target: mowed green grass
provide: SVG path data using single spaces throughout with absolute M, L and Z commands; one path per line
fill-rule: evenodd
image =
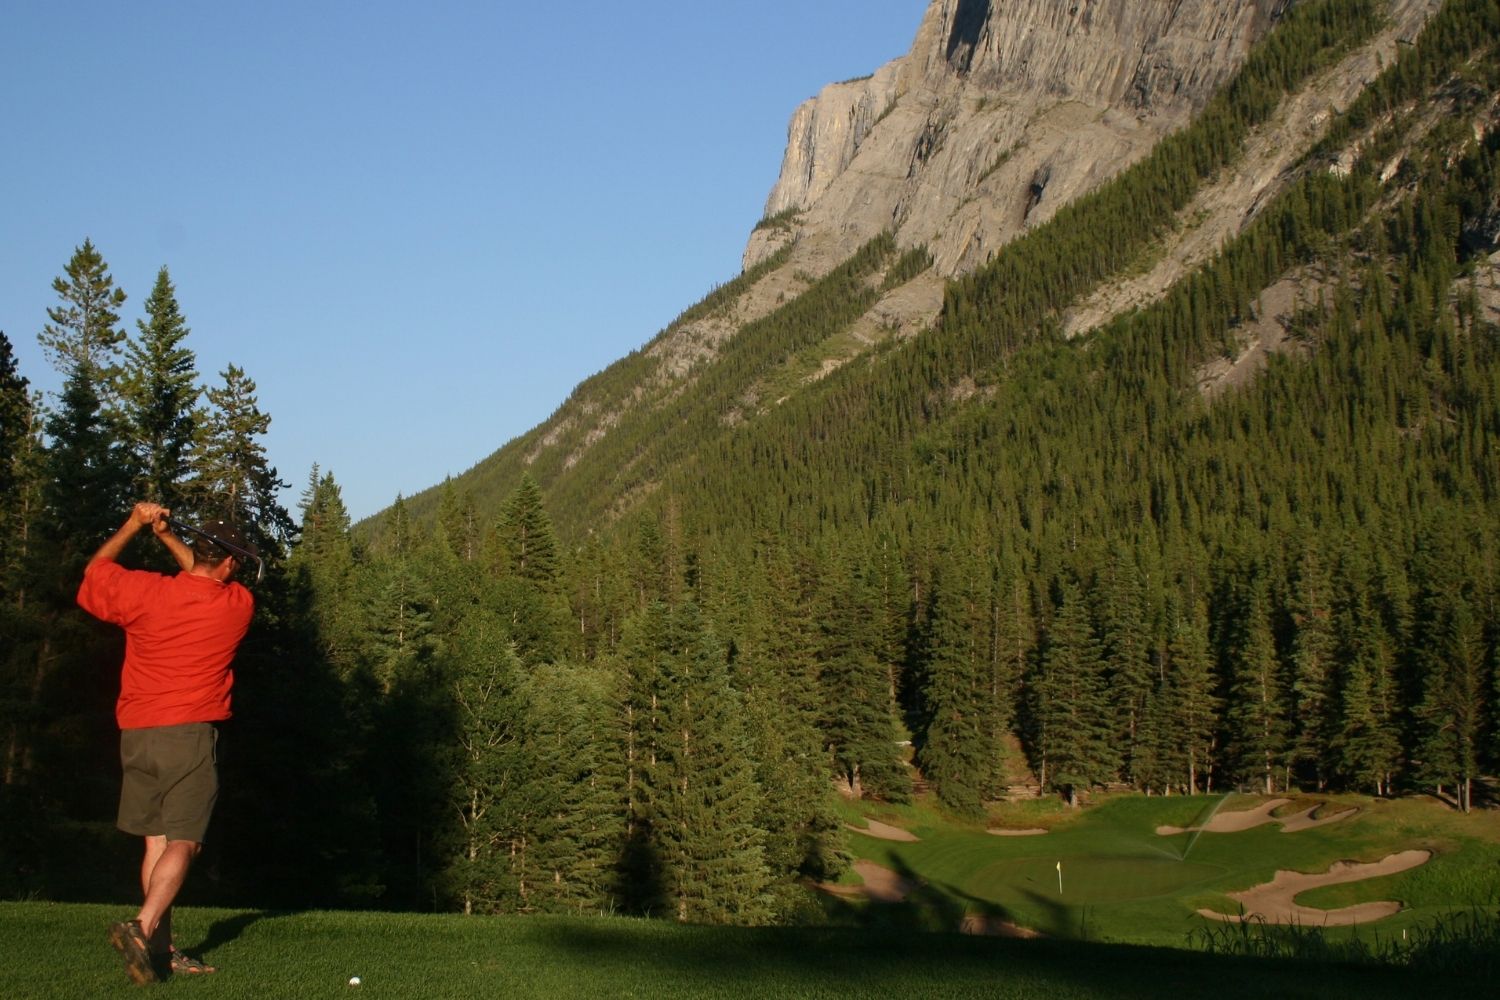
M 1055 998 L 1256 997 L 1376 998 L 1414 996 L 1446 985 L 1402 970 L 1215 957 L 1190 951 L 1052 940 L 1023 941 L 871 928 L 746 929 L 681 926 L 668 922 L 618 918 L 489 917 L 318 912 L 284 914 L 189 908 L 178 913 L 178 941 L 221 967 L 213 976 L 176 979 L 144 990 L 130 983 L 106 939 L 108 923 L 128 914 L 125 907 L 29 902 L 0 903 L 0 994 L 8 998 L 98 998 L 161 995 L 201 998 L 274 998 L 687 997 L 920 997 Z M 357 974 L 363 985 L 347 984 Z
M 1253 808 L 1265 799 L 1257 796 L 1154 797 L 1119 795 L 1077 812 L 1035 803 L 1002 807 L 987 822 L 1012 828 L 1049 827 L 1043 836 L 997 837 L 978 825 L 950 821 L 925 804 L 896 808 L 846 806 L 851 824 L 862 827 L 860 816 L 871 816 L 914 833 L 921 841 L 907 844 L 851 832 L 855 855 L 892 868 L 917 886 L 906 909 L 925 916 L 927 927 L 957 927 L 966 914 L 981 914 L 1063 938 L 1181 947 L 1195 928 L 1204 926 L 1199 907 L 1235 914 L 1239 906 L 1225 894 L 1270 881 L 1278 869 L 1323 873 L 1336 861 L 1375 861 L 1397 851 L 1418 848 L 1433 852 L 1429 863 L 1397 875 L 1309 891 L 1297 899 L 1305 905 L 1334 908 L 1375 900 L 1400 900 L 1402 912 L 1370 926 L 1329 931 L 1336 936 L 1399 934 L 1456 908 L 1500 905 L 1500 813 L 1490 810 L 1463 816 L 1426 797 L 1392 801 L 1345 795 L 1302 799 L 1277 811 L 1284 814 L 1324 801 L 1325 814 L 1357 806 L 1356 815 L 1315 829 L 1286 833 L 1275 823 L 1236 833 L 1156 834 L 1158 826 L 1201 826 L 1215 812 Z M 852 919 L 876 920 L 871 904 L 833 904 Z

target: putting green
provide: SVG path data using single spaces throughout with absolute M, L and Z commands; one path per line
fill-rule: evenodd
M 1069 903 L 1108 903 L 1167 896 L 1191 885 L 1207 882 L 1223 875 L 1226 869 L 1218 865 L 1159 857 L 1125 857 L 1065 856 L 1010 859 L 993 863 L 981 869 L 966 886 L 975 895 L 1002 903 L 1018 893 L 1055 899 Z M 1062 896 L 1058 892 L 1058 861 L 1062 866 Z

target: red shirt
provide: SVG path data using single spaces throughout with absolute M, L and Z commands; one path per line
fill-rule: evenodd
M 242 585 L 183 572 L 169 577 L 150 571 L 130 570 L 106 559 L 88 564 L 77 598 L 81 607 L 98 618 L 122 626 L 127 636 L 116 715 L 120 729 L 131 729 L 229 719 L 233 657 L 248 628 L 253 611 L 253 595 Z

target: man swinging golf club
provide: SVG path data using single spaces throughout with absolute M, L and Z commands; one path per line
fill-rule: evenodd
M 88 613 L 125 629 L 126 642 L 116 714 L 121 733 L 122 788 L 117 825 L 124 832 L 145 838 L 141 878 L 144 902 L 135 919 L 112 925 L 109 940 L 123 956 L 129 976 L 138 983 L 155 982 L 171 973 L 203 973 L 215 970 L 179 952 L 172 943 L 171 907 L 202 844 L 217 796 L 216 723 L 230 717 L 233 657 L 251 622 L 254 600 L 249 590 L 231 579 L 243 561 L 258 558 L 232 525 L 218 521 L 195 530 L 191 547 L 170 531 L 166 507 L 137 502 L 123 526 L 94 554 L 85 569 L 77 601 Z M 124 568 L 116 560 L 140 530 L 151 529 L 183 570 L 173 576 Z

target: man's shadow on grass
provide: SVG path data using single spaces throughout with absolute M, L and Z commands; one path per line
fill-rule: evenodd
M 239 938 L 249 927 L 263 919 L 272 919 L 291 915 L 292 911 L 255 910 L 242 912 L 216 920 L 209 928 L 205 936 L 193 947 L 185 950 L 195 954 L 206 954 Z

